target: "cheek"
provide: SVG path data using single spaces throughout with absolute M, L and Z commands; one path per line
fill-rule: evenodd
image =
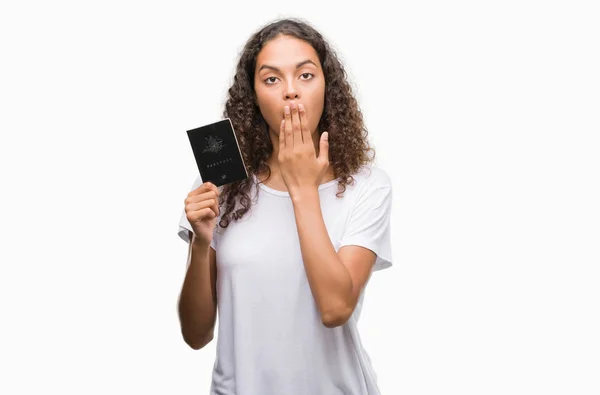
M 311 99 L 309 108 L 307 110 L 307 114 L 310 123 L 312 127 L 316 127 L 320 120 L 324 107 L 324 92 L 320 92 L 320 93 L 312 97 Z
M 268 93 L 263 91 L 263 90 L 258 89 L 256 90 L 257 102 L 259 107 L 264 117 L 267 118 L 269 115 L 273 110 L 273 100 Z
M 263 117 L 270 127 L 275 130 L 279 131 L 279 123 L 283 117 L 283 112 L 280 113 L 276 98 L 272 95 L 257 90 L 257 98 L 258 106 Z
M 325 92 L 325 88 L 324 84 L 319 84 L 319 85 L 313 92 L 312 96 L 315 103 L 318 103 L 319 106 L 322 107 L 324 103 Z

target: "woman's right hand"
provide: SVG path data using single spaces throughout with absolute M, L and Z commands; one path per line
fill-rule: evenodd
M 217 187 L 213 184 L 209 182 L 205 182 L 195 189 L 190 192 L 185 200 L 185 210 L 187 219 L 191 226 L 196 237 L 196 241 L 205 244 L 210 244 L 213 237 L 213 232 L 219 212 L 218 200 L 220 193 Z

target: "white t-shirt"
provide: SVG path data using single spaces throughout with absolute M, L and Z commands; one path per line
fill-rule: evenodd
M 211 247 L 216 250 L 218 320 L 217 353 L 212 376 L 211 395 L 379 395 L 376 376 L 368 356 L 361 343 L 357 325 L 364 296 L 364 287 L 352 317 L 342 326 L 327 328 L 323 324 L 311 291 L 303 264 L 292 202 L 287 192 L 278 191 L 261 184 L 256 187 L 257 178 L 251 174 L 254 183 L 251 188 L 252 207 L 239 221 L 231 220 L 227 228 L 215 230 Z M 354 174 L 355 184 L 347 186 L 342 198 L 336 198 L 337 179 L 320 185 L 319 192 L 322 213 L 328 233 L 336 251 L 346 245 L 360 245 L 373 251 L 378 255 L 373 271 L 391 267 L 390 221 L 392 201 L 392 185 L 387 173 L 371 164 Z M 188 243 L 191 227 L 183 210 L 177 235 Z M 198 176 L 191 189 L 197 188 L 202 182 Z

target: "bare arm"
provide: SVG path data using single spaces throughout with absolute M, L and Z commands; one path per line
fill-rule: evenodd
M 374 252 L 359 246 L 345 246 L 336 253 L 324 222 L 320 206 L 320 200 L 317 191 L 309 190 L 293 197 L 293 202 L 302 256 L 310 287 L 325 326 L 331 328 L 344 324 L 350 317 L 356 306 L 361 290 L 365 285 L 376 258 Z
M 188 258 L 188 266 L 179 301 L 179 316 L 182 334 L 185 341 L 190 347 L 196 350 L 201 349 L 213 339 L 217 308 L 216 279 L 216 253 L 210 246 L 197 240 L 191 231 Z

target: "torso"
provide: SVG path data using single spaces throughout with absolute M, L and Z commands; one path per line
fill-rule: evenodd
M 287 192 L 275 190 L 286 188 L 278 174 L 273 173 L 266 184 L 252 185 L 249 195 L 254 203 L 242 219 L 230 222 L 228 228 L 215 230 L 212 245 L 216 252 L 218 308 L 219 321 L 216 348 L 217 352 L 212 375 L 211 394 L 263 395 L 268 394 L 302 395 L 309 394 L 334 394 L 379 395 L 376 377 L 367 352 L 362 345 L 357 323 L 362 310 L 364 292 L 361 292 L 352 315 L 344 325 L 333 328 L 325 327 L 315 303 L 304 263 L 293 202 Z M 372 221 L 378 217 L 374 207 L 386 207 L 377 200 L 364 198 L 372 195 L 363 192 L 370 189 L 382 191 L 389 185 L 389 178 L 381 171 L 361 172 L 354 175 L 357 182 L 347 188 L 342 198 L 336 196 L 336 186 L 332 174 L 323 178 L 321 184 L 332 183 L 319 189 L 319 195 L 323 223 L 336 253 L 345 245 L 360 245 L 374 249 L 382 257 L 391 257 L 389 237 L 382 227 L 383 221 Z M 373 271 L 390 266 L 379 257 Z M 363 202 L 371 206 L 358 206 Z M 261 181 L 267 177 L 255 177 Z

